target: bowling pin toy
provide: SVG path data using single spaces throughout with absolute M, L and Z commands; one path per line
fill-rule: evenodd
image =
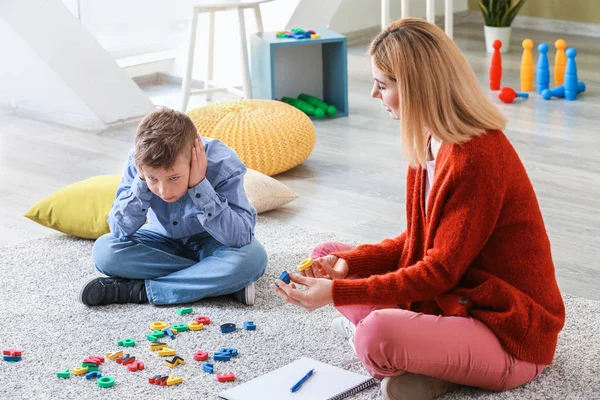
M 500 49 L 502 46 L 502 42 L 499 40 L 495 40 L 493 43 L 493 53 L 491 59 L 489 77 L 490 86 L 490 90 L 496 91 L 500 89 L 501 80 L 502 76 L 502 63 Z
M 518 97 L 522 98 L 527 99 L 529 95 L 528 93 L 519 93 L 509 87 L 505 87 L 500 90 L 500 91 L 498 95 L 499 99 L 505 103 L 511 103 Z
M 528 92 L 532 90 L 533 82 L 533 60 L 532 55 L 533 41 L 530 39 L 526 39 L 522 42 L 523 50 L 524 48 L 521 63 L 520 79 L 521 81 L 521 91 Z
M 555 86 L 563 85 L 564 81 L 564 77 L 566 61 L 566 57 L 565 53 L 566 43 L 564 39 L 560 39 L 555 42 L 556 54 L 555 58 L 554 75 L 554 80 Z
M 545 100 L 549 100 L 553 97 L 564 98 L 565 96 L 565 90 L 564 85 L 560 85 L 551 89 L 547 89 L 541 92 L 542 96 Z M 577 93 L 583 93 L 586 89 L 586 85 L 582 80 L 577 83 Z
M 565 99 L 569 101 L 575 100 L 578 92 L 577 77 L 577 69 L 575 59 L 577 52 L 575 48 L 570 48 L 566 50 L 567 60 L 565 70 L 564 82 L 565 94 Z
M 549 87 L 550 76 L 549 67 L 548 55 L 547 54 L 549 47 L 546 43 L 541 43 L 538 47 L 539 54 L 538 59 L 537 70 L 536 74 L 537 84 L 537 90 L 540 95 L 544 89 L 548 89 Z

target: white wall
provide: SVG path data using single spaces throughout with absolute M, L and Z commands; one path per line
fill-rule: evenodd
M 359 31 L 381 25 L 381 0 L 343 0 L 337 12 L 333 17 L 330 26 L 332 30 L 345 34 L 346 33 Z M 425 18 L 426 14 L 426 0 L 409 0 L 409 8 L 410 16 Z M 390 17 L 392 21 L 401 18 L 401 0 L 390 0 Z M 454 12 L 459 12 L 468 10 L 468 0 L 453 0 L 454 6 Z M 445 0 L 436 0 L 436 15 L 443 15 L 444 6 Z
M 154 108 L 148 98 L 115 62 L 63 4 L 60 0 L 14 0 L 0 2 L 0 17 L 3 21 L 1 26 L 0 49 L 2 58 L 0 80 L 0 89 L 4 98 L 3 103 L 15 105 L 17 110 L 61 123 L 68 123 L 70 117 L 74 126 L 95 130 L 99 126 L 109 126 L 129 119 L 141 117 Z
M 17 114 L 37 111 L 60 116 L 76 118 L 82 122 L 86 120 L 93 126 L 97 123 L 97 117 L 54 72 L 31 48 L 4 20 L 0 18 L 0 52 L 2 59 L 0 63 L 0 101 L 6 106 L 16 109 Z

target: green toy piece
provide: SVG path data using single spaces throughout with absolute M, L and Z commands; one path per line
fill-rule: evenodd
M 156 342 L 158 341 L 158 337 L 156 335 L 152 334 L 147 334 L 146 337 L 146 339 L 152 342 Z
M 58 378 L 62 378 L 65 379 L 70 378 L 70 371 L 68 368 L 63 371 L 60 371 L 56 373 L 56 375 Z
M 287 34 L 285 33 L 279 33 L 275 35 L 277 36 L 275 37 L 282 39 L 287 38 Z
M 310 104 L 315 107 L 322 109 L 326 112 L 327 115 L 332 117 L 336 115 L 337 111 L 336 107 L 332 105 L 329 105 L 320 99 L 314 96 L 307 94 L 303 93 L 298 96 L 298 99 Z
M 286 103 L 291 105 L 300 110 L 304 112 L 305 114 L 314 116 L 319 119 L 323 118 L 325 114 L 325 111 L 319 108 L 313 106 L 301 100 L 288 97 L 283 97 L 281 100 Z
M 181 309 L 177 309 L 176 311 L 179 315 L 183 315 L 188 314 L 193 312 L 193 309 L 191 308 L 183 308 Z
M 187 324 L 174 324 L 176 325 L 172 325 L 171 328 L 177 330 L 177 332 L 187 331 L 189 328 Z
M 304 30 L 300 28 L 294 28 L 289 31 L 295 34 L 298 33 L 305 33 L 305 30 Z
M 99 367 L 96 365 L 92 365 L 94 366 L 86 366 L 86 368 L 88 372 L 99 371 Z
M 162 331 L 154 330 L 152 334 L 154 336 L 158 338 L 161 338 L 165 336 L 165 335 L 164 331 Z
M 98 386 L 102 388 L 109 388 L 113 386 L 114 386 L 115 383 L 114 378 L 106 376 L 102 376 L 104 377 L 100 377 L 97 381 Z
M 127 338 L 117 342 L 117 344 L 118 346 L 131 347 L 135 346 L 135 340 L 132 338 Z

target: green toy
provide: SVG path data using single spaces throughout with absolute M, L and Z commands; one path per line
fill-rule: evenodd
M 100 378 L 99 378 L 97 382 L 98 386 L 102 388 L 109 388 L 113 386 L 114 386 L 115 383 L 114 378 L 105 376 L 104 376 Z
M 135 346 L 135 340 L 132 338 L 128 338 L 118 341 L 117 344 L 118 346 L 131 347 Z
M 305 114 L 314 116 L 319 119 L 323 118 L 325 114 L 324 110 L 313 106 L 310 104 L 301 100 L 288 97 L 283 97 L 281 100 L 286 103 L 291 105 L 304 112 Z
M 186 331 L 189 329 L 187 325 L 188 324 L 176 324 L 171 326 L 171 329 L 174 329 L 178 331 L 176 332 L 181 332 Z
M 193 312 L 193 309 L 191 308 L 184 308 L 180 309 L 177 309 L 176 312 L 180 315 L 188 314 Z
M 298 96 L 297 98 L 313 106 L 324 110 L 327 115 L 332 117 L 336 115 L 337 110 L 335 106 L 329 105 L 317 97 L 303 93 Z
M 146 336 L 147 340 L 151 341 L 152 342 L 156 342 L 158 341 L 158 337 L 153 334 L 147 334 Z
M 58 378 L 62 378 L 65 379 L 70 378 L 70 372 L 68 368 L 63 371 L 60 371 L 56 373 L 56 375 Z

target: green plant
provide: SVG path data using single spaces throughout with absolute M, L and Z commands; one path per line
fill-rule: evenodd
M 514 19 L 523 5 L 525 4 L 526 0 L 476 0 L 482 12 L 486 26 L 501 27 L 509 27 Z

